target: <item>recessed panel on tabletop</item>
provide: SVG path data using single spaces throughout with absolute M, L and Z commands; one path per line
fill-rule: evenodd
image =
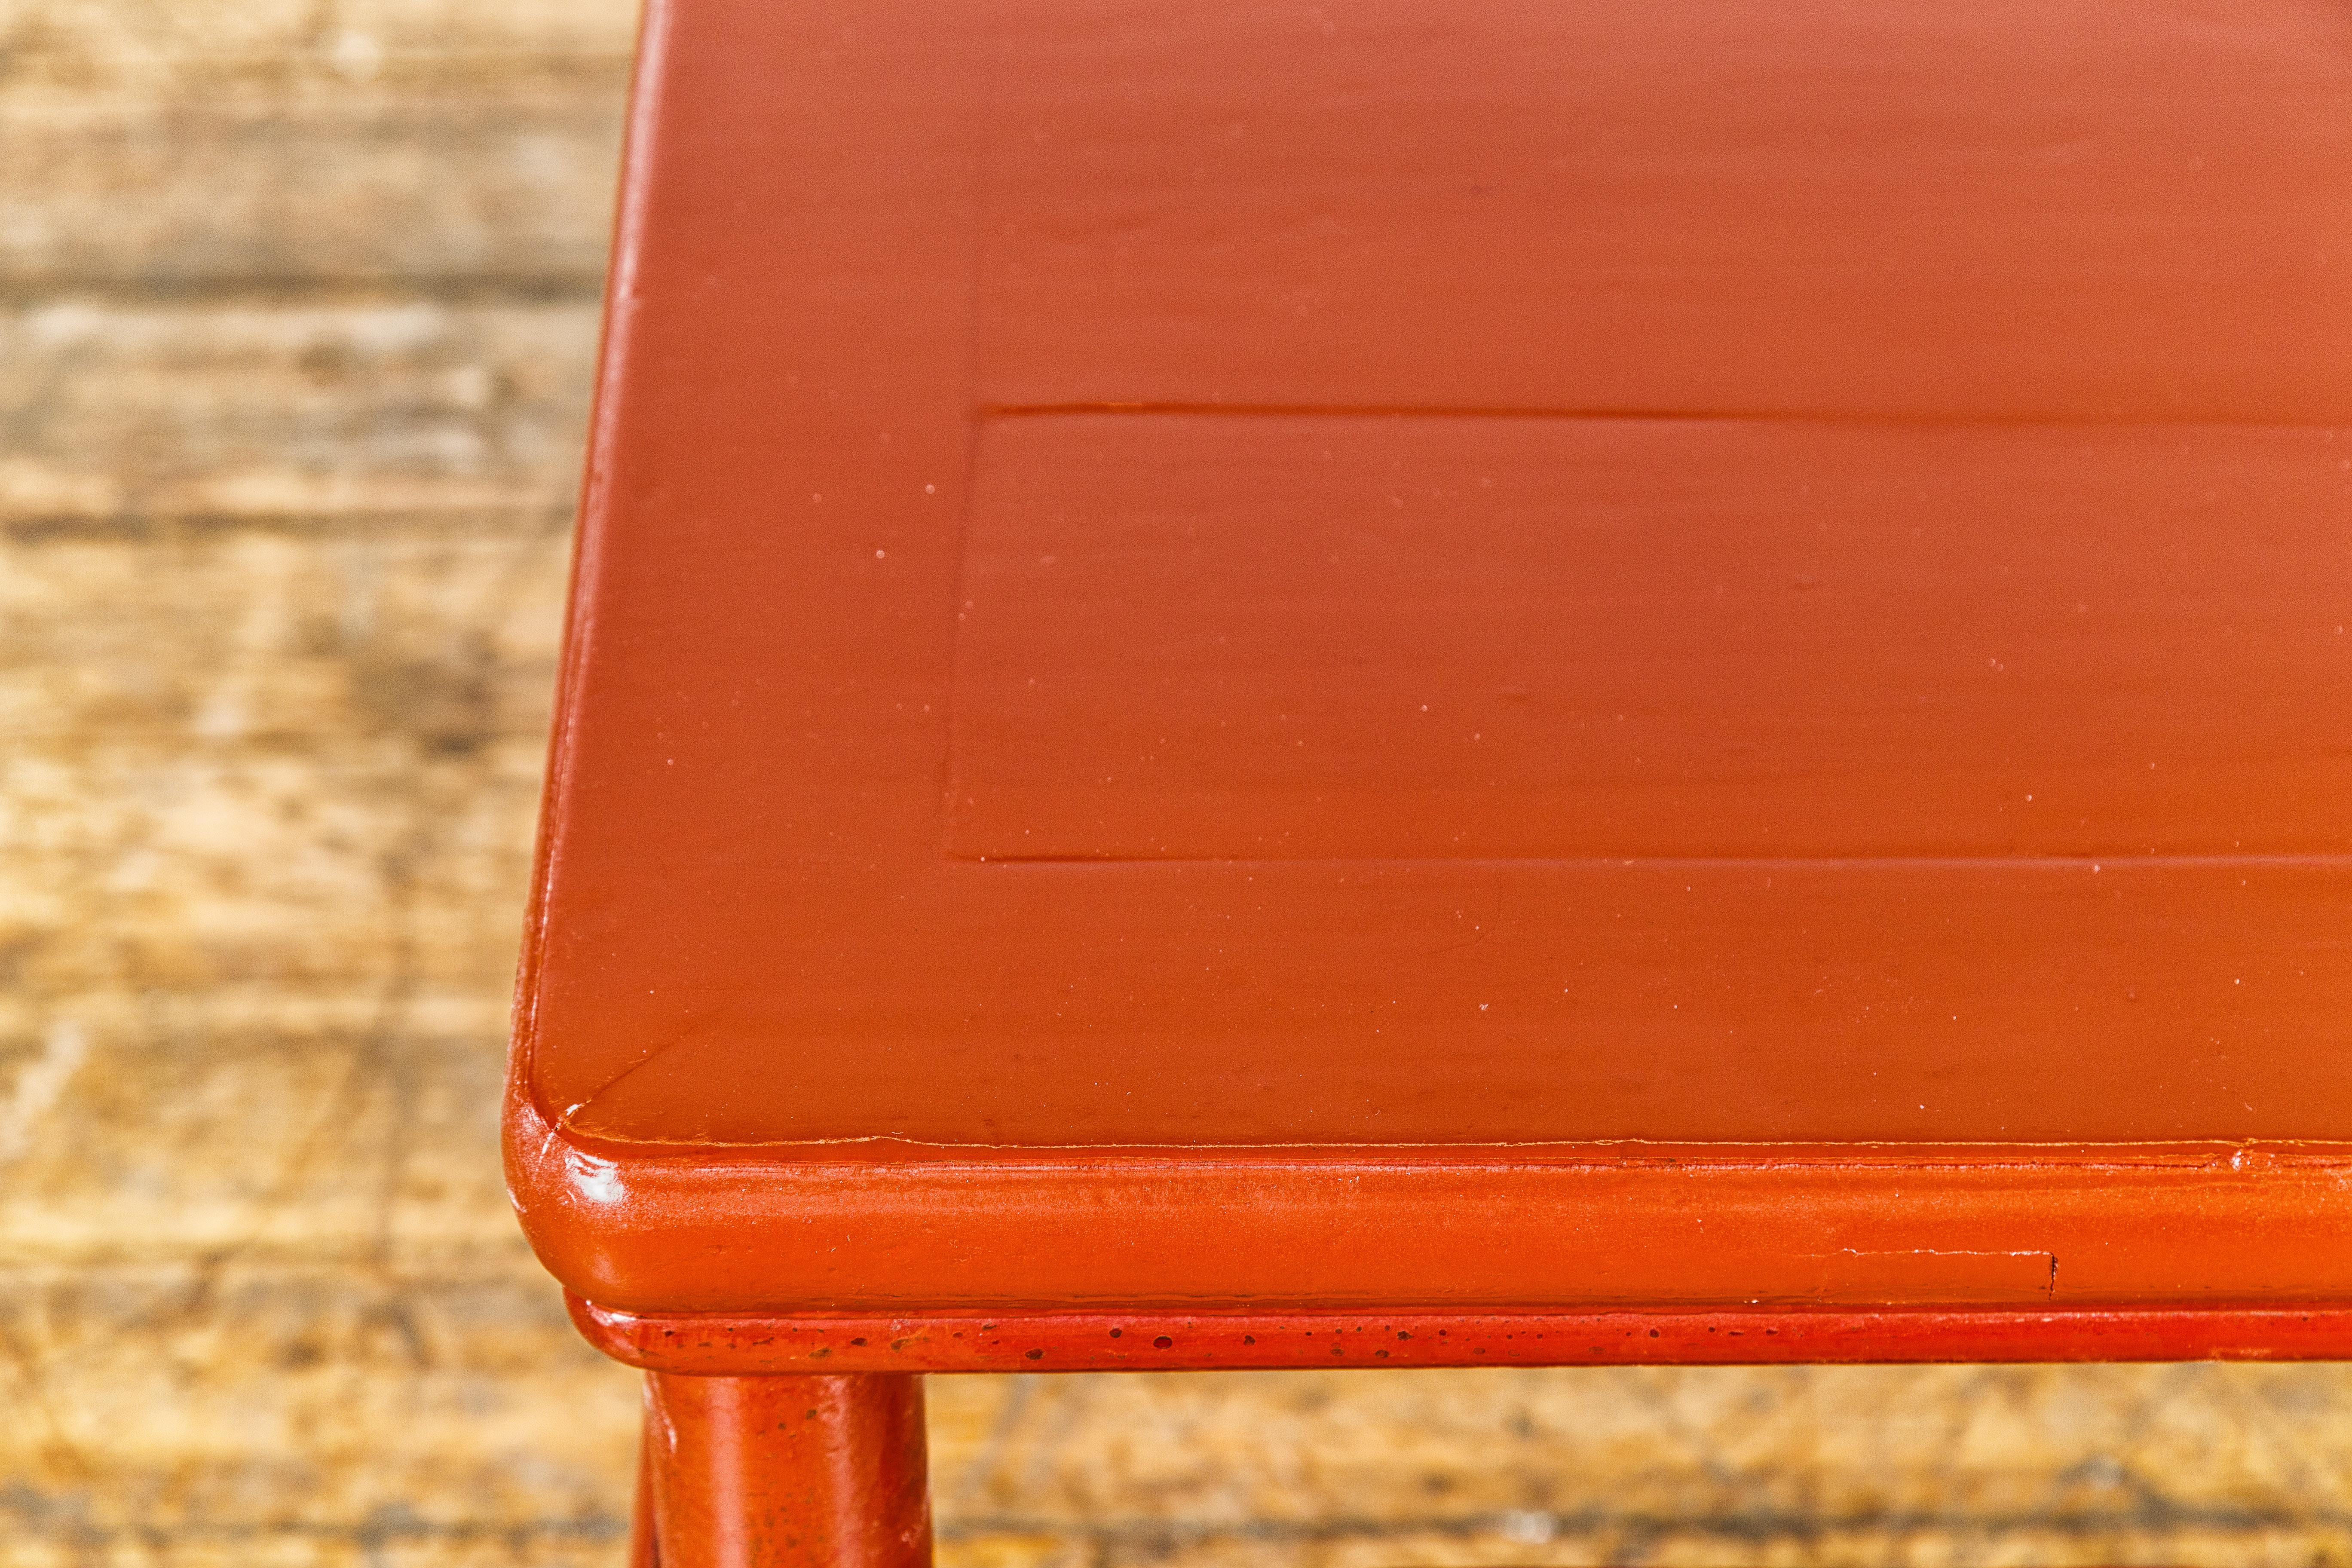
M 2231 427 L 1858 426 L 1796 421 L 1102 415 L 999 420 L 983 437 L 971 517 L 953 715 L 949 849 L 970 858 L 1280 858 L 2315 854 L 2352 847 L 2352 442 L 2326 430 Z

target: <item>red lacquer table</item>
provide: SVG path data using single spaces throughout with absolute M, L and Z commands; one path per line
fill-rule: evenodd
M 507 1111 L 510 1184 L 526 1228 L 595 1343 L 650 1373 L 641 1563 L 908 1564 L 929 1553 L 919 1377 L 927 1371 L 2343 1355 L 2352 1328 L 2352 16 L 2329 3 L 1967 5 L 1121 0 L 656 0 L 646 27 Z

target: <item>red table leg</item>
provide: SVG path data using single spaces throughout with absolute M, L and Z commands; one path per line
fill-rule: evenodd
M 653 1487 L 655 1447 L 652 1380 L 649 1374 L 645 1396 L 646 1413 L 640 1441 L 640 1459 L 633 1503 L 628 1568 L 658 1568 L 658 1556 L 655 1538 Z
M 921 1379 L 910 1374 L 731 1377 L 652 1373 L 648 1375 L 646 1449 L 657 1563 L 680 1568 L 929 1568 L 931 1545 Z

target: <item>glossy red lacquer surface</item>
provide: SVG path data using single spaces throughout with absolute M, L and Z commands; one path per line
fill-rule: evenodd
M 2282 1303 L 2352 1294 L 2352 17 L 2331 4 L 1727 5 L 770 4 L 655 0 L 641 67 L 508 1119 L 516 1197 L 541 1256 L 582 1296 L 636 1311 L 922 1310 L 1002 1304 Z

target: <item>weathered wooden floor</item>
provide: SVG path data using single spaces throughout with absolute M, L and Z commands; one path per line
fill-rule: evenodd
M 618 1564 L 632 1457 L 634 1385 L 577 1343 L 510 1222 L 495 1159 L 495 1089 L 538 772 L 632 17 L 626 0 L 0 0 L 0 1565 Z M 935 1379 L 935 1463 L 947 1567 L 1575 1563 L 2300 1563 L 2352 1561 L 2352 1370 L 2191 1367 Z

